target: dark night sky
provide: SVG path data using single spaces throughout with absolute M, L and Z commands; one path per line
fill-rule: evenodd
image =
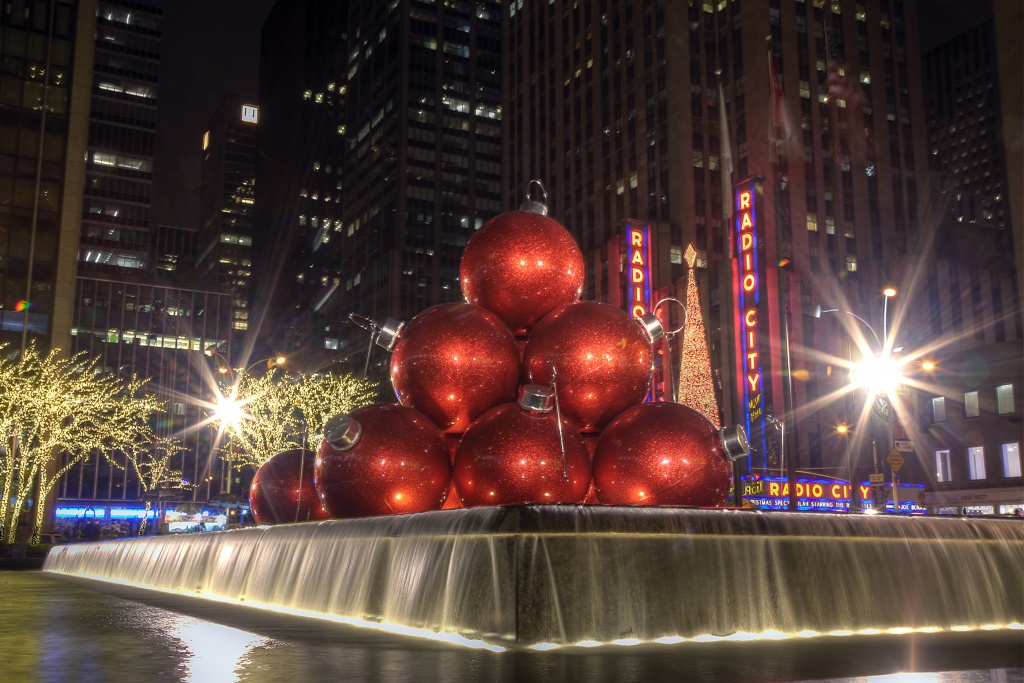
M 258 93 L 259 45 L 262 25 L 275 0 L 168 0 L 165 4 L 157 143 L 155 166 L 155 187 L 153 225 L 168 224 L 186 227 L 197 225 L 201 136 L 222 96 L 228 92 L 255 97 Z

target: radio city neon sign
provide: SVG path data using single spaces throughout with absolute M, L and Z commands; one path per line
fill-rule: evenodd
M 627 256 L 629 277 L 627 285 L 629 293 L 627 298 L 632 316 L 638 319 L 650 310 L 651 275 L 650 266 L 650 257 L 651 251 L 649 226 L 628 224 L 627 231 Z
M 748 422 L 752 423 L 763 416 L 764 408 L 762 400 L 763 383 L 760 350 L 759 306 L 760 292 L 757 246 L 757 216 L 755 210 L 753 183 L 749 181 L 738 186 L 735 195 L 736 244 L 739 267 L 739 286 L 737 306 L 741 335 L 740 364 Z

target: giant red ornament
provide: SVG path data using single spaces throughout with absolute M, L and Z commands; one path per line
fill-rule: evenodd
M 746 438 L 741 427 L 734 426 L 719 430 L 704 416 L 690 407 L 675 403 L 648 403 L 628 409 L 605 428 L 594 454 L 594 479 L 598 496 L 603 504 L 713 506 L 724 504 L 731 489 L 732 460 L 747 454 Z
M 547 216 L 547 206 L 540 202 L 526 201 L 519 211 L 506 212 L 493 218 L 471 237 L 464 250 L 460 266 L 460 277 L 463 294 L 468 302 L 481 306 L 494 313 L 516 334 L 528 334 L 540 319 L 558 307 L 580 300 L 584 278 L 584 263 L 582 253 L 572 236 L 561 224 Z
M 445 433 L 463 433 L 477 417 L 492 407 L 515 400 L 520 372 L 520 356 L 513 335 L 497 316 L 480 307 L 464 303 L 448 303 L 432 307 L 415 316 L 405 327 L 386 325 L 377 343 L 393 351 L 391 359 L 391 378 L 400 403 L 416 409 L 428 417 Z
M 441 509 L 451 481 L 450 456 L 443 436 L 427 418 L 413 409 L 398 405 L 372 405 L 352 411 L 347 415 L 338 415 L 328 420 L 315 463 L 316 488 L 324 505 L 333 517 L 357 517 L 418 512 Z
M 533 330 L 523 354 L 523 368 L 528 381 L 548 385 L 554 380 L 553 369 L 557 369 L 557 386 L 562 412 L 584 432 L 600 430 L 625 409 L 641 402 L 647 394 L 652 372 L 652 340 L 662 333 L 654 315 L 646 316 L 658 330 L 652 339 L 653 330 L 621 310 L 608 304 L 587 301 L 564 306 L 545 317 Z
M 329 515 L 321 503 L 314 482 L 314 470 L 315 456 L 312 451 L 297 449 L 279 453 L 267 460 L 257 471 L 251 484 L 249 498 L 250 508 L 258 524 L 275 524 L 300 521 L 329 519 Z
M 581 504 L 587 494 L 591 480 L 589 456 L 585 444 L 572 423 L 562 416 L 560 435 L 558 418 L 553 410 L 553 392 L 548 388 L 529 385 L 524 388 L 519 402 L 496 407 L 479 418 L 463 436 L 456 454 L 453 478 L 456 489 L 465 507 L 546 503 Z

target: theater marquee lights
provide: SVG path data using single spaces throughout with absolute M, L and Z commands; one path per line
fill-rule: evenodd
M 627 300 L 632 317 L 639 318 L 651 310 L 651 273 L 650 264 L 651 256 L 650 233 L 650 226 L 646 224 L 627 223 L 627 258 L 628 276 L 627 285 L 628 293 Z
M 734 188 L 734 283 L 737 339 L 737 381 L 746 428 L 754 451 L 763 454 L 767 454 L 764 424 L 765 415 L 763 342 L 767 340 L 767 320 L 763 313 L 764 308 L 763 255 L 760 249 L 763 232 L 760 222 L 763 190 L 750 178 Z

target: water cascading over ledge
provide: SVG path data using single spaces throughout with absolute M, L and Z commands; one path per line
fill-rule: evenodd
M 882 516 L 632 507 L 522 506 L 442 511 L 401 516 L 302 523 L 219 532 L 69 545 L 51 549 L 43 570 L 345 621 L 455 636 L 464 643 L 508 647 L 704 640 L 717 636 L 739 639 L 859 633 L 1021 628 L 1024 617 L 1024 522 L 1003 519 Z

